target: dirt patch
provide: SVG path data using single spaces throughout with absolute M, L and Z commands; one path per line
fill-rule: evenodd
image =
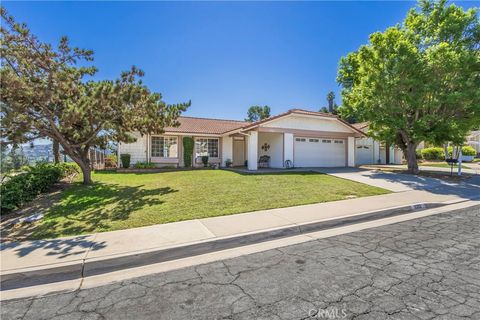
M 71 186 L 71 182 L 67 180 L 63 180 L 53 185 L 53 186 L 49 192 L 40 195 L 35 199 L 27 204 L 22 208 L 1 217 L 0 224 L 0 235 L 1 233 L 0 242 L 2 243 L 12 241 L 20 241 L 28 239 L 32 232 L 35 222 L 31 223 L 26 222 L 22 223 L 12 224 L 13 221 L 17 219 L 27 217 L 34 214 L 46 214 L 49 208 L 59 201 L 61 196 L 62 191 L 63 191 Z

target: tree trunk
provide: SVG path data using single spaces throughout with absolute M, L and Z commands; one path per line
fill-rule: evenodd
M 83 183 L 84 185 L 88 185 L 92 184 L 91 173 L 91 169 L 89 164 L 88 161 L 77 161 L 77 163 L 80 167 L 82 171 L 83 177 Z
M 406 154 L 405 156 L 407 160 L 408 170 L 409 173 L 416 174 L 419 172 L 417 159 L 416 154 L 416 145 L 411 143 L 410 142 L 407 146 L 406 150 Z
M 53 151 L 54 163 L 59 164 L 61 160 L 60 149 L 59 142 L 55 140 L 54 139 L 52 147 Z

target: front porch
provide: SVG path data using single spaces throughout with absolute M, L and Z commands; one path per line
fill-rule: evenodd
M 296 167 L 302 171 L 308 171 L 308 168 L 315 167 L 355 167 L 355 137 L 342 133 L 302 132 L 295 133 L 286 131 L 274 132 L 264 132 L 260 130 L 258 131 L 251 131 L 241 136 L 243 140 L 236 140 L 235 135 L 232 139 L 234 144 L 243 141 L 244 145 L 243 151 L 235 151 L 243 148 L 233 146 L 233 165 L 238 166 L 242 161 L 241 155 L 245 157 L 246 163 L 246 168 L 250 171 L 268 171 L 272 169 L 283 169 Z M 322 162 L 317 162 L 313 165 L 308 165 L 307 161 L 300 161 L 312 154 L 317 154 L 326 158 L 331 157 L 322 164 Z M 259 163 L 259 159 L 264 156 L 268 157 L 268 163 L 263 169 Z M 313 149 L 323 143 L 326 144 L 330 149 Z M 330 155 L 331 146 L 337 149 L 337 155 Z M 312 143 L 312 149 L 303 145 L 308 142 Z

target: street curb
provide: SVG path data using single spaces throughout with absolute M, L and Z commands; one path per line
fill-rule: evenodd
M 204 240 L 191 243 L 168 247 L 157 248 L 136 253 L 98 258 L 85 259 L 62 265 L 53 265 L 49 268 L 27 268 L 20 271 L 16 270 L 10 273 L 1 273 L 1 290 L 3 291 L 76 279 L 132 268 L 184 258 L 268 241 L 346 226 L 366 222 L 447 206 L 454 203 L 434 203 L 421 203 L 369 212 L 301 224 L 294 224 L 287 226 L 232 236 Z M 480 204 L 472 207 L 480 207 Z M 468 200 L 455 202 L 466 202 Z

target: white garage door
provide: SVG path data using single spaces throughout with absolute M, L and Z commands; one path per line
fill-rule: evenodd
M 346 157 L 346 141 L 341 139 L 314 138 L 302 137 L 295 137 L 294 160 L 294 167 L 344 167 L 346 162 L 345 155 Z
M 356 139 L 355 159 L 356 165 L 374 164 L 377 162 L 374 158 L 374 154 L 373 141 L 369 138 L 364 138 L 360 139 Z

